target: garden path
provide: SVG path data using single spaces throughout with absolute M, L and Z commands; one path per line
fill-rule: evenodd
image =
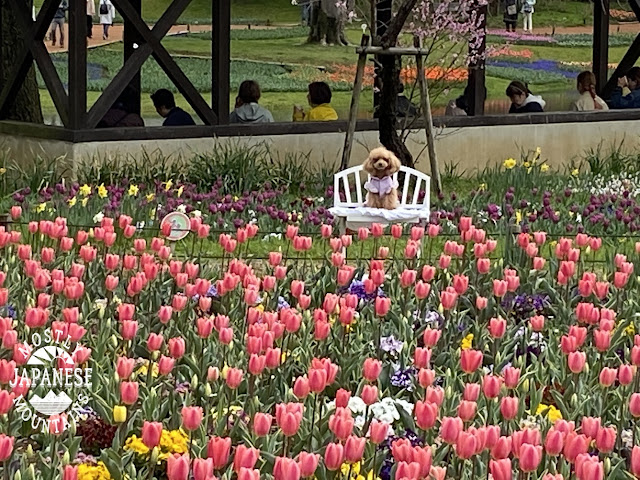
M 93 48 L 115 43 L 122 41 L 124 28 L 122 24 L 113 25 L 110 29 L 110 38 L 105 41 L 102 37 L 102 29 L 100 24 L 94 24 L 93 33 L 93 38 L 88 40 L 88 47 Z M 169 32 L 168 36 L 183 34 L 188 31 L 195 32 L 205 32 L 211 30 L 211 25 L 183 25 L 174 25 Z M 258 30 L 288 27 L 295 26 L 290 24 L 264 25 L 239 25 L 231 25 L 231 30 L 244 30 L 249 28 Z M 62 49 L 58 46 L 53 47 L 47 40 L 46 45 L 49 52 L 66 52 L 68 49 L 66 44 Z M 65 34 L 68 34 L 68 25 L 65 23 Z

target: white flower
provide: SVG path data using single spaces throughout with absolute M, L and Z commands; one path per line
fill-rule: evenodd
M 357 414 L 364 413 L 366 409 L 366 405 L 360 397 L 354 396 L 350 398 L 348 403 L 348 407 L 353 413 Z
M 291 4 L 292 6 L 296 6 L 298 5 L 297 0 L 291 0 Z
M 93 218 L 94 223 L 101 223 L 104 218 L 104 213 L 102 212 L 98 212 Z
M 145 226 L 145 222 L 143 221 L 141 221 L 136 223 L 136 229 L 138 230 L 142 230 Z
M 185 213 L 186 211 L 186 205 L 182 204 L 183 205 L 179 205 L 176 209 L 178 212 Z
M 203 215 L 202 214 L 200 210 L 194 210 L 192 213 L 193 217 L 198 218 L 199 218 Z

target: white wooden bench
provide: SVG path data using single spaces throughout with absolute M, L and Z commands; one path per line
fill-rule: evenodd
M 363 188 L 363 166 L 359 165 L 339 172 L 334 175 L 334 205 L 330 210 L 333 216 L 344 220 L 346 227 L 353 230 L 365 226 L 369 226 L 373 223 L 387 224 L 396 223 L 426 223 L 430 215 L 430 192 L 431 180 L 429 176 L 423 173 L 405 166 L 401 166 L 400 170 L 404 175 L 404 184 L 400 187 L 401 195 L 398 208 L 390 210 L 365 207 L 367 191 Z M 420 190 L 425 190 L 424 198 L 420 199 Z M 394 176 L 395 181 L 398 177 L 398 172 Z M 370 177 L 367 173 L 365 181 Z M 343 195 L 345 200 L 340 199 Z

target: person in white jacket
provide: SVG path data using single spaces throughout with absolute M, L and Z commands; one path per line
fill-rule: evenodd
M 521 13 L 523 14 L 524 22 L 523 28 L 524 32 L 532 33 L 533 29 L 532 19 L 534 11 L 534 7 L 536 3 L 536 0 L 522 0 L 522 8 Z
M 87 38 L 92 39 L 93 23 L 93 17 L 96 13 L 95 4 L 95 0 L 86 0 L 86 4 L 87 26 Z
M 111 0 L 100 0 L 98 11 L 100 19 L 100 23 L 103 27 L 103 39 L 105 40 L 109 38 L 109 28 L 113 23 L 114 18 L 116 14 L 115 6 L 112 4 Z

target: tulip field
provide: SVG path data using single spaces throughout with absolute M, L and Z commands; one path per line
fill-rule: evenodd
M 260 220 L 244 222 L 222 232 L 213 218 L 189 207 L 190 228 L 186 238 L 172 243 L 172 225 L 157 218 L 155 223 L 122 212 L 126 200 L 143 196 L 136 186 L 76 185 L 73 194 L 50 191 L 35 203 L 29 191 L 14 195 L 7 222 L 0 229 L 0 474 L 4 480 L 131 480 L 135 479 L 204 480 L 448 480 L 591 480 L 640 478 L 640 361 L 639 302 L 640 246 L 629 232 L 612 238 L 581 232 L 553 233 L 512 223 L 500 230 L 458 209 L 423 226 L 377 225 L 342 234 L 318 200 L 295 216 L 286 214 L 279 235 L 264 229 Z M 622 215 L 634 214 L 635 200 L 614 199 Z M 81 216 L 78 211 L 102 200 L 112 207 Z M 57 195 L 66 195 L 67 217 L 51 207 Z M 270 216 L 267 197 L 246 196 L 265 208 L 254 216 Z M 160 189 L 181 198 L 183 186 L 163 184 Z M 212 214 L 239 200 L 222 196 Z

